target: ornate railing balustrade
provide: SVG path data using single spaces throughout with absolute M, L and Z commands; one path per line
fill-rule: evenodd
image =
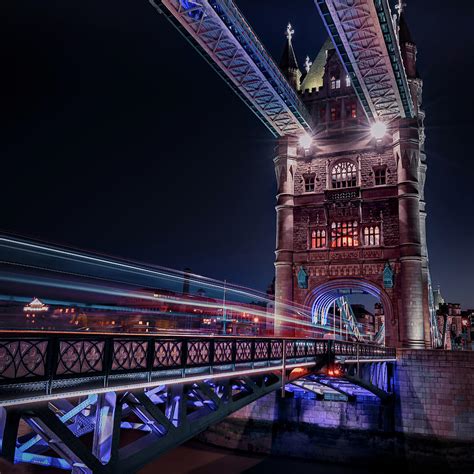
M 106 392 L 112 390 L 129 390 L 139 387 L 153 387 L 158 385 L 198 381 L 232 375 L 272 372 L 283 368 L 308 367 L 342 356 L 365 358 L 389 358 L 395 356 L 393 349 L 344 342 L 312 339 L 252 338 L 236 337 L 166 337 L 138 334 L 124 334 L 92 333 L 88 334 L 48 332 L 39 334 L 31 332 L 17 333 L 5 331 L 0 333 L 0 405 L 16 404 L 31 401 Z
M 396 349 L 372 344 L 367 344 L 345 341 L 331 341 L 331 349 L 335 358 L 359 359 L 362 361 L 369 359 L 384 360 L 382 359 L 390 360 L 396 358 Z

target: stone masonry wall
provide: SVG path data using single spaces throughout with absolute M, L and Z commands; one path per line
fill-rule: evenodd
M 234 419 L 272 420 L 285 422 L 308 423 L 324 428 L 341 428 L 371 430 L 378 430 L 381 426 L 381 412 L 382 408 L 378 399 L 372 398 L 362 401 L 347 403 L 336 401 L 324 401 L 302 398 L 293 398 L 281 399 L 278 393 L 272 393 L 252 404 L 244 407 L 230 416 Z
M 397 394 L 396 407 L 396 430 L 405 433 L 468 441 L 474 442 L 474 352 L 436 351 L 399 350 L 395 374 L 395 386 Z
M 200 435 L 202 441 L 232 449 L 345 463 L 353 465 L 378 466 L 381 472 L 392 472 L 455 474 L 473 473 L 474 460 L 474 352 L 399 350 L 394 383 L 397 397 L 394 408 L 388 408 L 373 398 L 351 402 L 321 401 L 309 398 L 281 398 L 279 393 L 271 394 L 240 410 Z M 386 410 L 394 410 L 395 431 L 386 430 L 391 425 L 385 423 L 392 418 Z

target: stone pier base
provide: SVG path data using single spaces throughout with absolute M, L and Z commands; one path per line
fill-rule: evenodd
M 386 431 L 387 425 L 384 420 L 387 408 L 376 398 L 359 399 L 353 402 L 319 401 L 310 395 L 306 398 L 281 398 L 279 393 L 273 393 L 240 410 L 224 421 L 212 427 L 201 435 L 201 440 L 214 445 L 250 452 L 287 456 L 365 466 L 370 465 L 384 472 L 439 473 L 471 474 L 474 470 L 474 352 L 465 352 L 400 350 L 398 354 L 398 360 L 395 375 L 396 403 L 392 409 L 395 422 L 392 431 Z

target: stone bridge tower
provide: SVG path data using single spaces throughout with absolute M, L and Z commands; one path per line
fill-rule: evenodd
M 405 22 L 404 15 L 401 10 L 397 19 L 400 45 L 417 116 L 413 119 L 399 119 L 391 123 L 382 138 L 375 139 L 347 74 L 330 40 L 326 41 L 311 65 L 307 59 L 302 78 L 296 87 L 311 113 L 317 128 L 310 145 L 304 147 L 295 139 L 283 138 L 279 141 L 274 159 L 277 181 L 276 302 L 276 331 L 281 327 L 278 316 L 283 312 L 281 302 L 285 300 L 315 308 L 319 296 L 342 289 L 362 290 L 380 298 L 385 315 L 386 341 L 387 345 L 418 348 L 430 347 L 429 279 L 425 224 L 426 216 L 423 190 L 426 172 L 426 157 L 424 151 L 424 114 L 421 108 L 422 82 L 416 70 L 416 48 Z M 300 76 L 289 34 L 281 65 L 285 76 L 295 79 Z

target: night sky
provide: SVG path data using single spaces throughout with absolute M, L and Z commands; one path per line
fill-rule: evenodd
M 191 267 L 194 272 L 264 290 L 272 279 L 275 238 L 275 182 L 273 164 L 273 137 L 185 40 L 144 0 L 84 0 L 77 2 L 3 0 L 0 30 L 2 67 L 0 148 L 2 165 L 0 230 L 80 248 L 176 268 Z M 425 81 L 424 103 L 427 114 L 427 148 L 429 167 L 427 187 L 429 249 L 434 286 L 439 284 L 446 299 L 474 308 L 474 231 L 473 80 L 474 74 L 472 25 L 474 6 L 472 0 L 447 2 L 408 1 L 407 17 L 419 49 L 419 70 Z M 291 20 L 295 30 L 294 44 L 301 67 L 307 53 L 313 58 L 327 36 L 312 0 L 237 0 L 239 6 L 273 56 L 279 59 L 284 44 L 286 23 Z

